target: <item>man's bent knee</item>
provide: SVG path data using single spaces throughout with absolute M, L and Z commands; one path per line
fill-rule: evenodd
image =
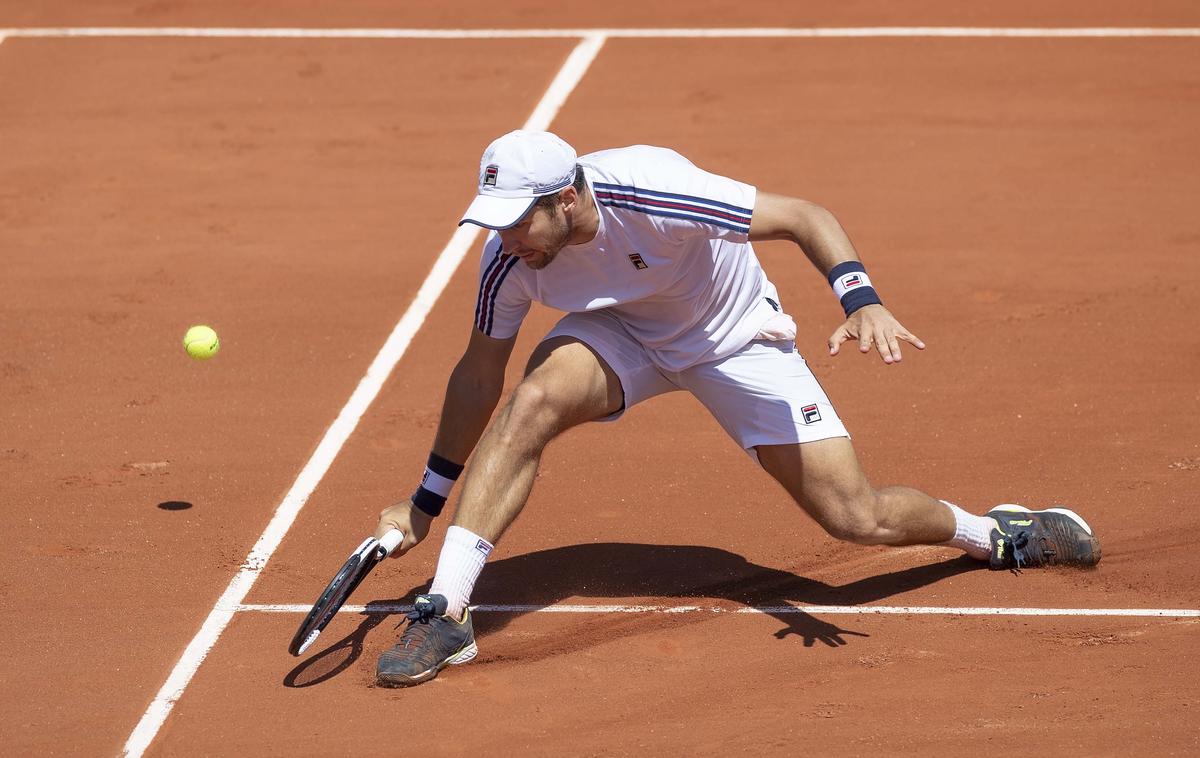
M 813 509 L 815 518 L 830 536 L 840 540 L 863 545 L 877 544 L 882 541 L 883 537 L 877 516 L 875 493 L 865 493 L 854 498 L 826 498 Z
M 570 425 L 563 409 L 557 406 L 547 388 L 537 382 L 526 379 L 515 388 L 504 410 L 496 422 L 499 432 L 509 444 L 522 441 L 538 446 L 543 445 Z

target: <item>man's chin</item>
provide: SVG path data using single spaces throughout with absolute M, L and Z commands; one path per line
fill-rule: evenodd
M 524 259 L 523 261 L 531 270 L 540 270 L 545 268 L 553 261 L 557 254 L 547 254 L 536 258 Z

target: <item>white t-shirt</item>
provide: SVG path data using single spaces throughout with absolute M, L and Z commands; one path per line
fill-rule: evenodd
M 515 336 L 533 300 L 562 311 L 580 312 L 607 308 L 646 349 L 653 361 L 665 371 L 680 371 L 696 364 L 726 357 L 749 343 L 779 309 L 776 290 L 766 277 L 747 238 L 757 190 L 753 186 L 703 171 L 673 150 L 640 145 L 587 154 L 578 158 L 599 210 L 599 230 L 593 241 L 565 247 L 545 269 L 534 270 L 502 251 L 500 238 L 494 231 L 483 245 L 475 324 L 484 334 L 501 339 Z

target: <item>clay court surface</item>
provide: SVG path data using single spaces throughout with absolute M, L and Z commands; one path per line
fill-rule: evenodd
M 430 755 L 1107 755 L 1200 753 L 1200 690 L 1191 664 L 1200 653 L 1200 384 L 1200 36 L 588 36 L 590 29 L 893 27 L 1200 28 L 1195 4 L 1044 3 L 976 10 L 957 3 L 696 3 L 682 16 L 650 3 L 615 2 L 569 10 L 524 1 L 428 7 L 379 2 L 323 3 L 3 3 L 0 24 L 0 562 L 0 752 L 9 755 L 341 755 L 365 751 Z M 944 548 L 871 549 L 836 543 L 806 518 L 689 397 L 671 394 L 634 409 L 620 423 L 575 429 L 548 449 L 530 504 L 492 556 L 473 601 L 524 609 L 477 613 L 480 658 L 412 691 L 374 688 L 375 658 L 398 637 L 402 606 L 429 584 L 447 516 L 419 549 L 376 570 L 340 616 L 302 659 L 285 651 L 300 614 L 387 504 L 412 492 L 434 434 L 446 378 L 472 329 L 478 239 L 339 448 L 318 449 L 442 254 L 472 193 L 478 154 L 493 137 L 527 123 L 572 55 L 585 58 L 548 125 L 582 152 L 641 142 L 675 147 L 704 168 L 827 205 L 849 230 L 887 305 L 930 346 L 891 368 L 852 350 L 830 360 L 823 343 L 842 315 L 827 285 L 792 245 L 759 244 L 759 256 L 800 326 L 798 344 L 838 407 L 874 484 L 910 484 L 979 512 L 999 502 L 1075 507 L 1102 537 L 1105 558 L 1095 571 L 990 572 Z M 66 36 L 65 28 L 580 29 L 560 36 Z M 174 695 L 163 689 L 236 576 L 254 580 Z M 189 361 L 178 342 L 191 323 L 213 324 L 224 344 L 212 362 Z M 534 309 L 514 353 L 509 386 L 557 314 Z M 288 502 L 299 508 L 262 563 L 251 550 Z M 331 462 L 304 490 L 301 471 L 322 454 Z

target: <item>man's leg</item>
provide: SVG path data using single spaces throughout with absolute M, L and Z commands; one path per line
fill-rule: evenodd
M 431 591 L 416 598 L 409 625 L 398 643 L 380 656 L 376 679 L 385 686 L 411 686 L 434 678 L 443 666 L 469 662 L 477 652 L 468 606 L 470 595 L 493 545 L 521 511 L 529 495 L 542 452 L 554 437 L 575 425 L 617 412 L 623 404 L 622 386 L 615 372 L 588 346 L 575 337 L 552 337 L 542 342 L 532 354 L 524 378 L 481 439 L 468 468 L 453 525 L 447 530 Z
M 572 426 L 617 412 L 623 400 L 621 384 L 613 369 L 584 343 L 574 337 L 560 336 L 544 340 L 534 351 L 527 366 L 526 375 L 482 437 L 469 467 L 453 522 L 447 533 L 430 593 L 447 597 L 449 613 L 460 618 L 469 601 L 470 593 L 493 546 L 520 512 L 529 497 L 543 450 L 553 438 Z
M 873 489 L 862 471 L 850 440 L 844 436 L 800 444 L 758 445 L 756 450 L 760 463 L 823 528 L 836 538 L 861 544 L 907 545 L 944 543 L 954 539 L 956 530 L 955 516 L 948 505 L 917 490 L 903 487 L 888 487 L 878 490 Z M 985 548 L 980 557 L 987 557 Z
M 532 354 L 523 380 L 513 392 L 507 403 L 482 437 L 466 474 L 453 523 L 495 543 L 522 509 L 530 493 L 542 452 L 553 438 L 573 426 L 612 414 L 621 408 L 623 397 L 620 382 L 614 371 L 590 348 L 574 337 L 556 337 L 541 343 Z
M 1060 565 L 1095 566 L 1101 558 L 1100 542 L 1085 521 L 1075 512 L 1059 507 L 1038 511 L 1011 504 L 997 506 L 983 516 L 973 515 L 948 502 L 935 500 L 922 492 L 904 487 L 873 489 L 862 472 L 849 439 L 841 437 L 797 444 L 759 445 L 754 448 L 762 465 L 827 532 L 841 540 L 870 545 L 942 544 L 964 550 L 970 557 L 988 561 L 991 568 L 1014 568 Z
M 990 534 L 997 524 L 992 518 L 976 516 L 913 489 L 896 487 L 874 490 L 863 473 L 845 428 L 825 393 L 790 342 L 753 342 L 727 359 L 690 368 L 683 377 L 684 386 L 695 394 L 740 446 L 755 452 L 762 466 L 785 487 L 791 496 L 834 537 L 862 544 L 947 544 L 963 549 L 975 558 L 987 559 L 990 549 Z

